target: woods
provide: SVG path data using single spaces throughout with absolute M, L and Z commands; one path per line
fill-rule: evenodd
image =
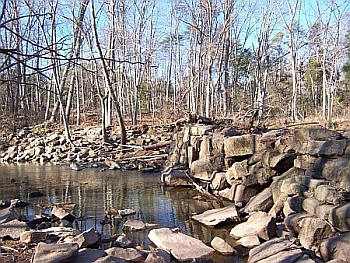
M 345 0 L 319 1 L 289 0 L 284 3 L 275 0 L 253 1 L 205 0 L 149 1 L 123 0 L 84 0 L 69 2 L 54 0 L 0 0 L 0 116 L 3 129 L 13 129 L 50 120 L 61 123 L 65 126 L 66 138 L 70 138 L 69 125 L 89 122 L 92 116 L 102 125 L 104 133 L 109 125 L 118 125 L 125 134 L 125 125 L 142 123 L 146 117 L 153 123 L 164 123 L 173 121 L 190 113 L 209 117 L 239 119 L 255 116 L 260 123 L 270 119 L 292 121 L 319 118 L 331 124 L 335 118 L 349 117 L 350 51 L 349 2 Z

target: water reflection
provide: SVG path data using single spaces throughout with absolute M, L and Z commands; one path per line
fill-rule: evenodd
M 17 198 L 31 204 L 25 208 L 19 210 L 19 214 L 30 215 L 38 215 L 51 212 L 45 205 L 61 203 L 75 203 L 76 207 L 73 213 L 76 218 L 75 227 L 82 231 L 92 227 L 107 237 L 122 233 L 123 221 L 130 218 L 139 219 L 148 223 L 154 223 L 171 228 L 178 227 L 183 232 L 201 240 L 208 245 L 215 236 L 221 236 L 234 246 L 234 240 L 228 236 L 228 230 L 224 228 L 210 229 L 190 219 L 191 215 L 213 208 L 218 208 L 219 204 L 215 201 L 197 200 L 193 198 L 199 193 L 191 189 L 165 187 L 159 183 L 159 174 L 149 174 L 136 171 L 115 171 L 107 170 L 102 172 L 100 168 L 87 168 L 79 172 L 71 170 L 67 165 L 14 164 L 0 164 L 0 199 L 7 200 Z M 105 218 L 105 211 L 112 208 L 121 209 L 131 208 L 136 211 L 135 215 L 119 220 L 111 220 L 110 224 L 101 224 Z M 147 249 L 151 243 L 147 238 L 148 230 L 134 233 L 127 233 L 128 237 L 137 245 L 143 246 Z M 216 262 L 244 262 L 239 258 L 217 257 Z M 30 193 L 35 190 L 45 193 L 43 197 L 31 197 Z

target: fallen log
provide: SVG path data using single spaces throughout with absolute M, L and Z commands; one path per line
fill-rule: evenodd
M 161 148 L 165 147 L 171 144 L 171 141 L 161 141 L 163 142 L 159 142 L 155 144 L 148 145 L 143 147 L 144 150 L 157 150 Z

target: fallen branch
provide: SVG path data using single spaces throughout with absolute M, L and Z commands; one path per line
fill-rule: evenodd
M 158 143 L 146 146 L 143 147 L 144 150 L 159 150 L 157 149 L 165 147 L 171 144 L 171 141 L 161 141 L 163 142 L 158 142 Z
M 208 196 L 208 197 L 217 201 L 221 202 L 221 200 L 217 197 L 212 194 L 205 189 L 203 187 L 196 183 L 194 181 L 188 173 L 189 172 L 186 172 L 186 176 L 188 177 L 190 181 L 196 189 L 197 190 L 206 196 Z

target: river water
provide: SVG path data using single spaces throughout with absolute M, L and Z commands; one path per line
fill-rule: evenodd
M 82 231 L 94 227 L 105 238 L 122 234 L 123 221 L 130 218 L 138 219 L 151 224 L 159 224 L 164 227 L 178 228 L 184 233 L 199 239 L 208 245 L 215 236 L 222 237 L 234 246 L 238 244 L 229 236 L 229 231 L 233 226 L 225 226 L 218 228 L 208 228 L 190 219 L 191 215 L 203 212 L 209 209 L 221 207 L 218 202 L 200 199 L 197 191 L 188 188 L 163 186 L 159 180 L 160 174 L 144 173 L 137 171 L 104 170 L 100 168 L 86 168 L 81 171 L 72 171 L 68 165 L 58 165 L 48 164 L 44 165 L 34 164 L 0 164 L 0 200 L 9 200 L 17 198 L 30 204 L 26 207 L 17 209 L 19 214 L 26 215 L 40 215 L 44 213 L 49 214 L 50 210 L 45 205 L 61 203 L 72 203 L 77 204 L 72 214 L 77 218 L 73 226 Z M 137 214 L 118 220 L 113 220 L 108 224 L 103 224 L 105 217 L 105 212 L 111 209 L 133 209 Z M 135 232 L 127 232 L 127 237 L 131 239 L 134 243 L 148 249 L 151 243 L 147 236 L 148 230 Z M 214 262 L 245 262 L 244 258 L 238 257 L 226 257 L 216 254 L 212 257 Z M 39 191 L 45 194 L 41 197 L 30 197 L 31 191 Z

